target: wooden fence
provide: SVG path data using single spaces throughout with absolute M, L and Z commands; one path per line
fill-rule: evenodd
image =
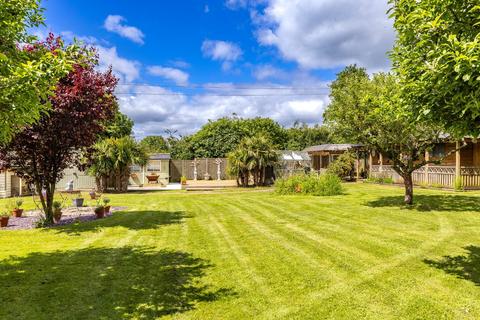
M 424 166 L 414 172 L 412 176 L 414 184 L 431 186 L 436 187 L 444 187 L 453 188 L 455 185 L 455 167 L 451 166 Z M 461 170 L 462 186 L 466 189 L 480 189 L 480 168 L 476 167 L 462 167 Z M 377 165 L 373 165 L 371 168 L 370 175 L 376 178 L 385 177 L 389 177 L 393 179 L 395 183 L 403 183 L 403 179 L 393 170 L 392 166 L 384 165 L 383 166 Z

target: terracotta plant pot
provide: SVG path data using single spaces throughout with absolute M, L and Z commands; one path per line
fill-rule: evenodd
M 97 219 L 99 219 L 104 218 L 105 214 L 105 208 L 101 207 L 103 208 L 97 208 L 96 207 L 95 212 Z
M 56 223 L 58 223 L 61 219 L 62 215 L 62 211 L 60 210 L 56 210 L 53 215 L 54 221 Z
M 17 208 L 15 210 L 14 208 L 12 212 L 12 216 L 13 216 L 17 218 L 18 218 L 22 217 L 23 211 L 25 210 Z
M 9 217 L 7 216 L 3 216 L 1 217 L 0 218 L 0 227 L 7 227 L 8 225 Z
M 104 209 L 104 213 L 106 214 L 110 213 L 110 210 L 111 206 L 105 206 Z
M 91 193 L 89 194 L 91 199 L 92 200 L 96 200 L 96 193 Z

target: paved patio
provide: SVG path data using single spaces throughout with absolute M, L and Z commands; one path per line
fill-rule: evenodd
M 196 181 L 192 180 L 188 180 L 186 186 L 183 186 L 187 189 L 216 189 L 237 187 L 236 180 L 198 180 Z M 158 184 L 147 184 L 142 187 L 134 186 L 130 186 L 128 190 L 135 191 L 140 191 L 140 190 L 144 191 L 163 190 L 167 191 L 168 190 L 181 190 L 182 188 L 180 183 L 170 183 L 165 186 Z

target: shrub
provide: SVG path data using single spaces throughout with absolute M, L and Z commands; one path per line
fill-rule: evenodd
M 296 175 L 286 178 L 276 179 L 275 186 L 276 193 L 283 195 L 296 194 L 305 194 L 319 196 L 327 196 L 338 195 L 342 193 L 343 189 L 340 178 L 332 174 L 324 174 L 319 176 L 312 174 L 314 175 Z
M 370 183 L 385 184 L 394 184 L 394 181 L 392 177 L 384 176 L 386 177 L 370 177 L 366 179 L 366 182 Z
M 341 178 L 354 176 L 355 164 L 355 159 L 356 159 L 354 154 L 350 152 L 345 152 L 339 156 L 329 165 L 326 172 L 331 174 L 336 175 Z

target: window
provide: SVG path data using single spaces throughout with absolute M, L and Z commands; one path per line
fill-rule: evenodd
M 147 172 L 160 172 L 161 170 L 161 162 L 159 161 L 149 161 L 147 165 Z
M 130 168 L 131 172 L 140 172 L 141 170 L 141 166 L 137 165 L 132 165 Z
M 445 156 L 445 144 L 439 144 L 435 145 L 432 151 L 432 157 L 435 158 L 440 158 Z

